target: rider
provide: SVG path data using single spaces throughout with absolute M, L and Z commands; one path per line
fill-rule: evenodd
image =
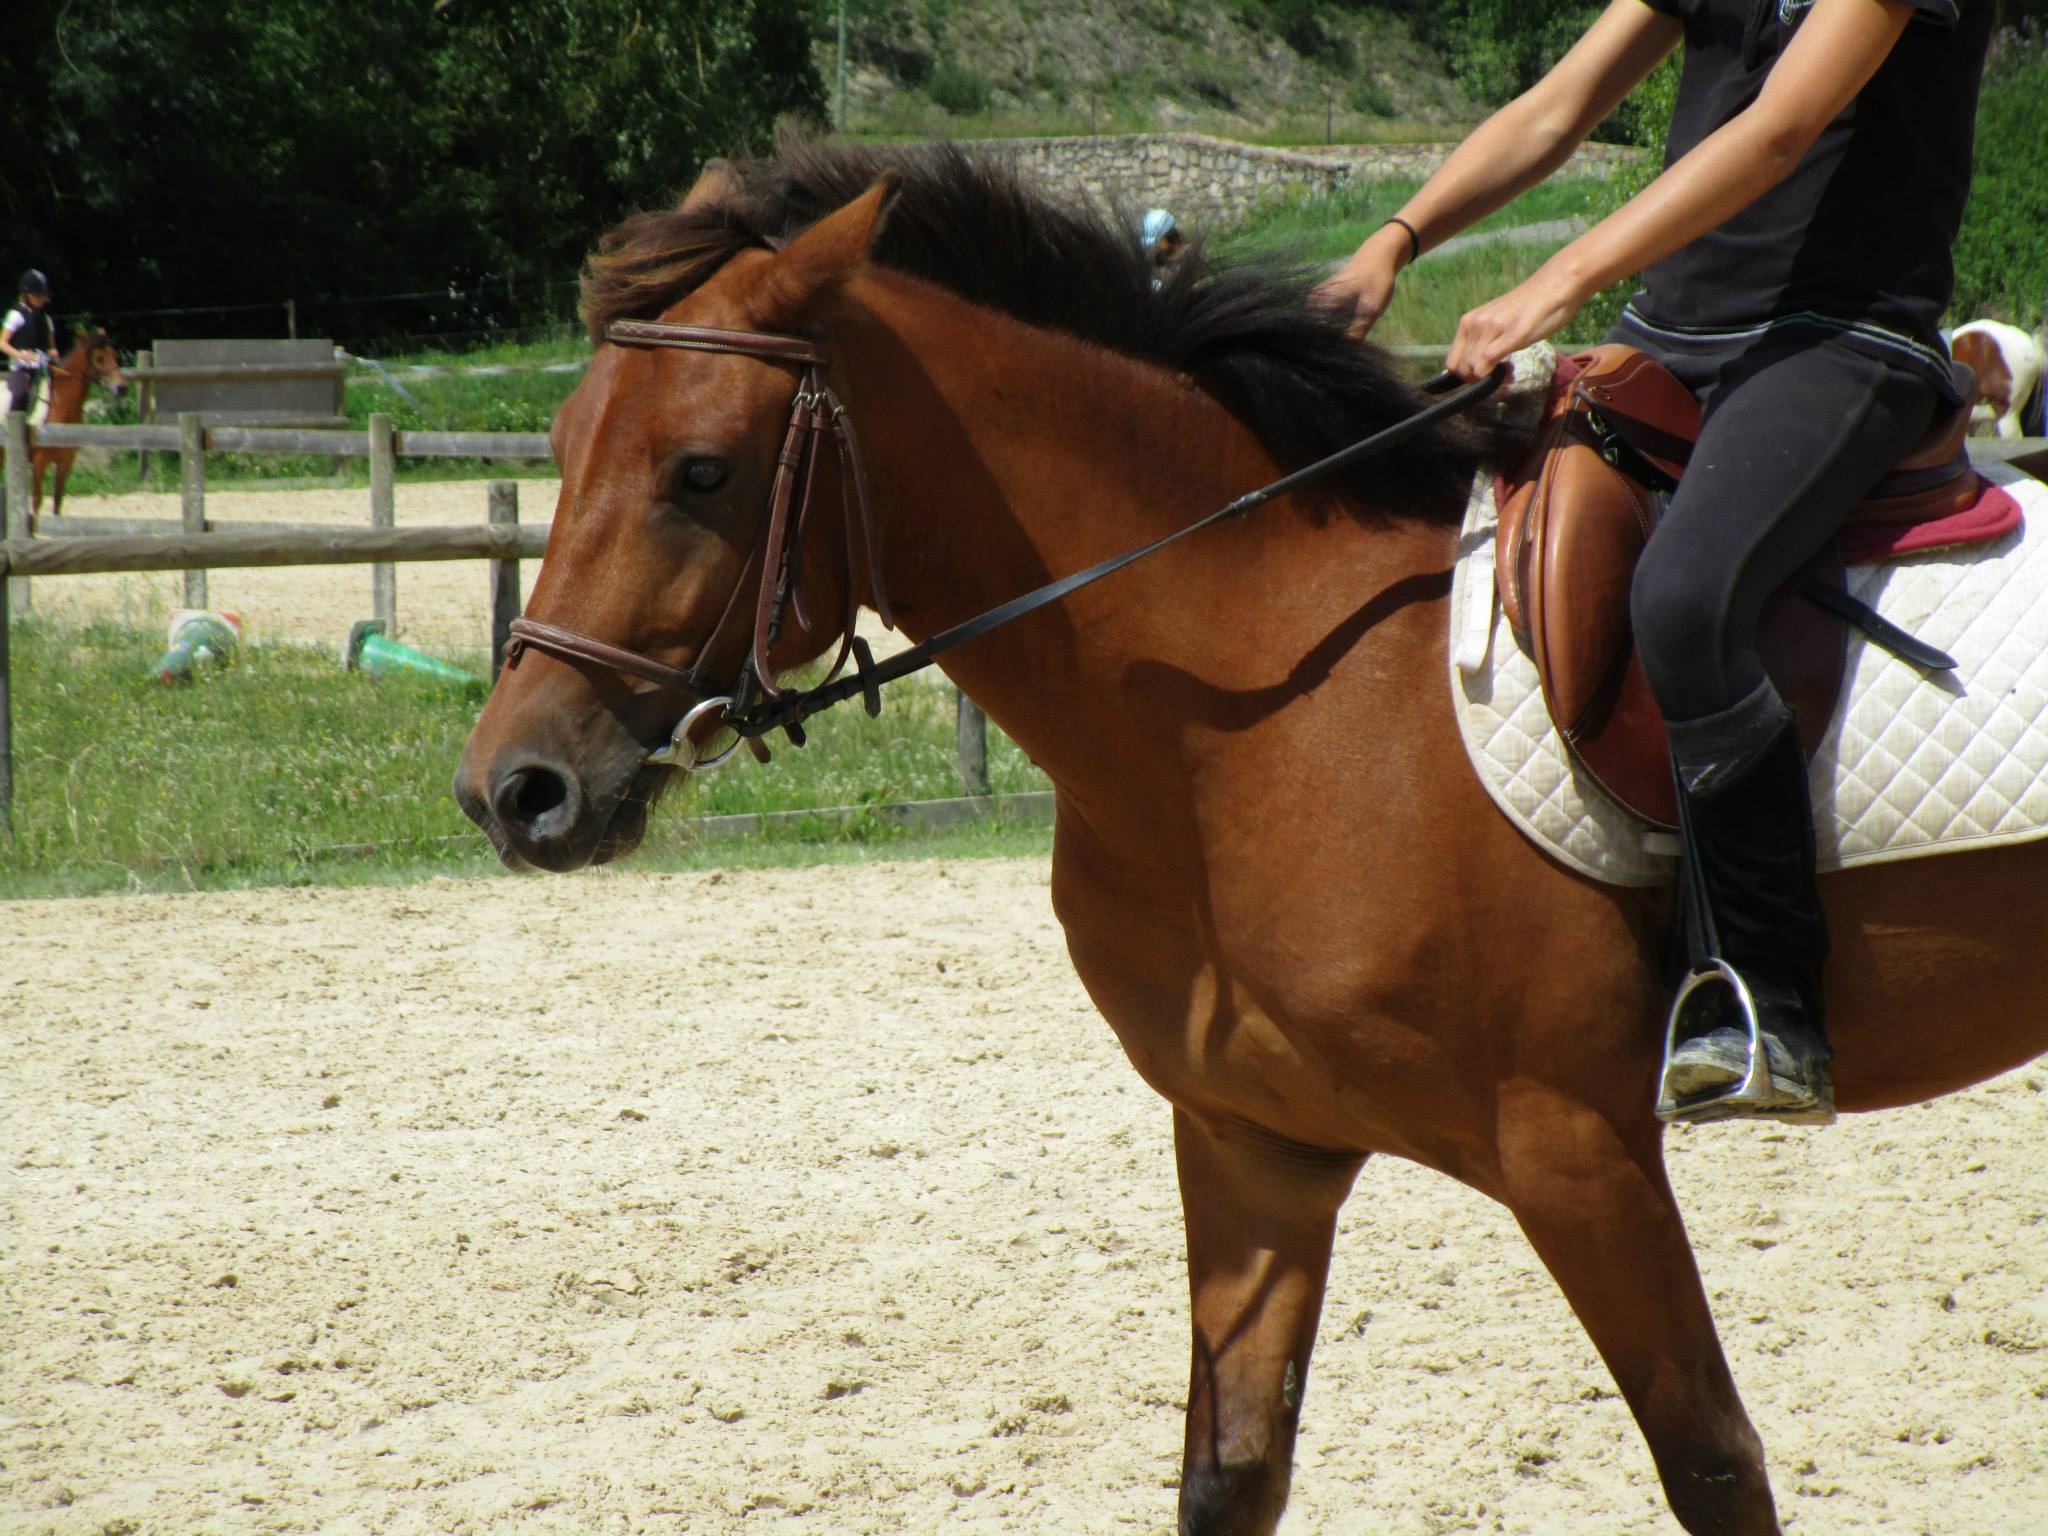
M 1159 277 L 1163 277 L 1186 253 L 1187 241 L 1173 214 L 1165 208 L 1153 208 L 1144 215 L 1140 228 L 1141 242 Z
M 1516 349 L 1559 333 L 1591 295 L 1635 272 L 1643 283 L 1610 336 L 1660 360 L 1702 401 L 1705 421 L 1686 476 L 1646 546 L 1633 583 L 1631 617 L 1645 671 L 1666 722 L 1678 785 L 1721 955 L 1751 990 L 1772 1079 L 1766 1100 L 1740 1112 L 1818 1122 L 1834 1114 L 1819 983 L 1829 938 L 1815 886 L 1812 810 L 1795 722 L 1761 667 L 1756 636 L 1763 601 L 1825 544 L 1892 461 L 1921 438 L 1940 406 L 1960 403 L 1936 328 L 1954 283 L 1950 254 L 1969 186 L 1977 90 L 1993 22 L 1994 0 L 1615 0 L 1541 82 L 1487 120 L 1321 290 L 1362 335 L 1385 308 L 1401 267 L 1542 179 L 1681 41 L 1686 51 L 1662 176 L 1515 288 L 1463 316 L 1447 365 L 1465 378 L 1481 377 Z M 1725 990 L 1708 989 L 1704 1010 L 1685 1009 L 1666 1084 L 1686 1117 L 1717 1118 L 1734 1106 L 1708 1107 L 1745 1078 L 1750 1038 Z
M 7 358 L 8 411 L 26 411 L 38 375 L 49 367 L 55 351 L 53 319 L 48 312 L 50 293 L 48 279 L 42 271 L 30 268 L 19 278 L 17 307 L 9 310 L 0 325 L 0 354 Z

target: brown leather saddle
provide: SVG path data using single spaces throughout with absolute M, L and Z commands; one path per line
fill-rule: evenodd
M 1501 600 L 1517 639 L 1536 664 L 1552 719 L 1579 761 L 1610 794 L 1654 825 L 1675 828 L 1676 812 L 1665 728 L 1634 648 L 1628 607 L 1633 569 L 1698 435 L 1702 415 L 1692 395 L 1661 365 L 1633 348 L 1609 344 L 1561 361 L 1535 448 L 1521 469 L 1499 484 L 1496 574 Z M 1821 603 L 1855 607 L 1841 590 L 1844 565 L 2000 538 L 2019 524 L 2018 505 L 1974 474 L 1964 448 L 1968 411 L 1942 412 L 1922 442 L 1900 460 L 1853 515 L 1841 538 L 1772 600 L 1762 621 L 1761 650 L 1771 679 L 1796 713 L 1809 757 L 1823 739 L 1840 699 L 1849 623 Z

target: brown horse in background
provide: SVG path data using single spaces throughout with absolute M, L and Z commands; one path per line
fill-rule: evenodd
M 1447 686 L 1447 604 L 1458 522 L 1473 471 L 1497 446 L 1470 424 L 1438 427 L 1330 487 L 1214 529 L 949 656 L 947 671 L 1049 774 L 1058 798 L 1051 894 L 1078 972 L 1136 1068 L 1172 1105 L 1192 1283 L 1193 1350 L 1179 1519 L 1184 1533 L 1271 1532 L 1282 1508 L 1338 1212 L 1369 1153 L 1405 1156 L 1467 1183 L 1510 1208 L 1592 1337 L 1644 1432 L 1675 1514 L 1692 1533 L 1779 1530 L 1761 1445 L 1731 1379 L 1666 1172 L 1652 1104 L 1666 990 L 1657 965 L 1669 894 L 1601 886 L 1552 863 L 1496 812 L 1465 761 Z M 1163 533 L 1417 406 L 1385 363 L 1304 308 L 1301 288 L 1190 258 L 1159 289 L 1127 231 L 1027 190 L 1001 168 L 942 149 L 890 155 L 785 142 L 773 161 L 707 172 L 681 210 L 629 220 L 594 257 L 584 300 L 597 355 L 553 427 L 563 486 L 530 617 L 730 679 L 744 646 L 723 615 L 751 609 L 768 490 L 801 368 L 759 356 L 602 345 L 608 323 L 630 317 L 815 338 L 866 456 L 888 600 L 918 640 L 1037 585 Z M 2047 1047 L 2048 842 L 1828 876 L 1830 1021 L 1841 1109 L 1876 1110 L 1948 1093 L 2021 1064 Z M 609 667 L 531 650 L 502 676 L 464 752 L 455 793 L 511 865 L 566 870 L 628 854 L 668 770 L 647 765 L 685 702 Z M 769 657 L 792 668 L 836 642 L 845 597 L 878 598 L 845 546 L 836 485 L 825 486 L 801 538 L 804 609 Z
M 43 421 L 48 424 L 75 424 L 82 421 L 87 388 L 97 386 L 118 398 L 125 395 L 128 385 L 112 341 L 104 328 L 80 328 L 68 350 L 51 365 L 47 411 Z M 33 480 L 31 526 L 41 507 L 45 474 L 54 465 L 56 472 L 51 515 L 60 516 L 65 489 L 78 450 L 74 448 L 36 448 L 31 457 Z

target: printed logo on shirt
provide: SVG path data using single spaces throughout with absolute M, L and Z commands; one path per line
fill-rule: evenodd
M 1800 18 L 1812 7 L 1814 0 L 1778 0 L 1777 15 L 1781 24 L 1789 28 L 1796 26 Z

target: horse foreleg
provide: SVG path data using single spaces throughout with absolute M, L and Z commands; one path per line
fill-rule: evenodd
M 1600 1111 L 1543 1086 L 1504 1089 L 1499 1136 L 1501 1198 L 1507 1203 L 1594 1342 L 1643 1430 L 1675 1517 L 1693 1536 L 1775 1536 L 1779 1529 L 1759 1438 L 1746 1414 L 1723 1354 L 1684 1225 L 1664 1169 L 1658 1132 L 1649 1119 L 1625 1132 Z
M 55 476 L 52 499 L 52 517 L 60 516 L 65 490 L 75 457 L 75 451 L 66 451 L 58 454 L 55 460 Z
M 1252 1131 L 1208 1122 L 1176 1109 L 1176 1152 L 1187 1234 L 1192 1301 L 1193 1349 L 1179 1509 L 1181 1536 L 1263 1536 L 1273 1531 L 1285 1504 L 1306 1376 L 1324 1292 L 1337 1214 L 1363 1158 L 1296 1147 Z

